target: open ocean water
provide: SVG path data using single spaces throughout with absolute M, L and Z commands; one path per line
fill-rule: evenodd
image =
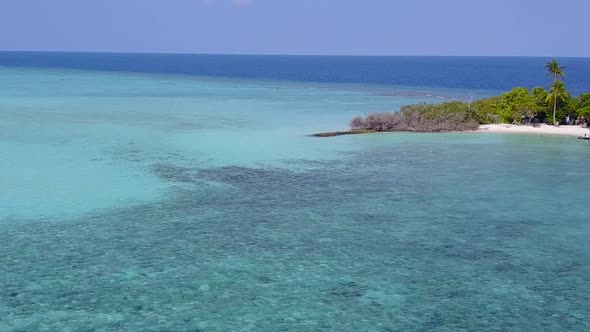
M 349 136 L 321 139 L 306 136 L 315 132 L 345 129 L 352 116 L 397 109 L 403 104 L 486 96 L 516 86 L 548 85 L 540 58 L 324 57 L 39 53 L 0 53 L 0 331 L 560 331 L 590 331 L 590 192 L 590 144 L 566 137 L 482 134 L 389 134 Z M 567 84 L 575 94 L 590 90 L 590 59 L 560 59 L 568 68 Z

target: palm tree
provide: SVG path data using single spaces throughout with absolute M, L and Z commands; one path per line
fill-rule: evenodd
M 559 66 L 558 62 L 554 59 L 551 61 L 546 63 L 545 68 L 547 72 L 547 77 L 552 76 L 553 76 L 553 81 L 555 82 L 560 78 L 564 79 L 565 77 L 565 71 L 566 67 L 564 66 Z
M 550 90 L 547 96 L 547 102 L 553 101 L 553 122 L 556 127 L 558 124 L 556 121 L 556 112 L 557 104 L 558 100 L 564 100 L 568 93 L 566 89 L 565 84 L 561 81 L 555 80 L 553 84 L 550 86 Z

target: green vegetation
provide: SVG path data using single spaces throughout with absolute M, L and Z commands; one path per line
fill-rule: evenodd
M 553 77 L 548 91 L 542 87 L 536 87 L 531 90 L 520 87 L 516 87 L 500 96 L 479 100 L 473 103 L 473 118 L 481 124 L 496 123 L 526 124 L 535 123 L 546 123 L 558 125 L 569 116 L 570 120 L 579 119 L 582 124 L 590 119 L 590 93 L 586 93 L 574 98 L 567 89 L 564 81 L 566 67 L 560 66 L 555 59 L 545 65 L 548 77 Z
M 555 59 L 545 65 L 545 68 L 547 72 L 547 76 L 553 76 L 553 82 L 550 89 L 550 92 L 546 101 L 553 100 L 553 124 L 557 125 L 556 119 L 556 115 L 557 105 L 558 100 L 563 100 L 567 93 L 564 82 L 559 79 L 565 79 L 565 67 L 559 65 Z
M 351 132 L 339 132 L 338 135 L 352 133 L 391 131 L 434 132 L 474 130 L 479 124 L 502 123 L 518 124 L 547 123 L 557 125 L 568 116 L 572 122 L 576 119 L 582 124 L 590 120 L 590 92 L 573 98 L 565 86 L 565 67 L 559 65 L 555 59 L 545 65 L 547 76 L 553 79 L 548 91 L 542 87 L 536 87 L 531 90 L 523 87 L 517 87 L 501 95 L 466 103 L 462 102 L 450 102 L 439 104 L 423 104 L 404 106 L 398 113 L 378 113 L 370 114 L 365 117 L 356 117 L 350 122 Z
M 553 80 L 554 82 L 560 79 L 565 79 L 565 71 L 566 67 L 564 66 L 560 66 L 554 58 L 553 60 L 547 63 L 546 62 L 545 68 L 547 72 L 547 76 L 553 76 Z
M 556 115 L 557 106 L 558 100 L 562 102 L 567 101 L 569 94 L 566 89 L 565 84 L 561 81 L 557 80 L 550 86 L 550 90 L 547 99 L 548 102 L 553 101 L 553 123 L 557 126 Z

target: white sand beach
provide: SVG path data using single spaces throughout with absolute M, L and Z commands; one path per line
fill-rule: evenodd
M 537 127 L 520 125 L 496 124 L 489 124 L 487 125 L 480 125 L 478 132 L 501 133 L 528 134 L 551 135 L 561 135 L 577 137 L 586 134 L 589 129 L 578 126 L 560 126 L 556 127 L 551 125 L 544 124 Z

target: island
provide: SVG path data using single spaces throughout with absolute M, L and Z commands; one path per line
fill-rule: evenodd
M 542 87 L 531 88 L 517 87 L 501 95 L 474 101 L 456 101 L 433 104 L 424 103 L 404 106 L 397 112 L 371 113 L 363 117 L 357 116 L 350 121 L 350 130 L 333 132 L 319 133 L 311 135 L 317 137 L 330 137 L 346 135 L 386 132 L 416 132 L 425 133 L 460 132 L 530 133 L 534 133 L 579 136 L 588 135 L 587 130 L 590 124 L 590 92 L 574 96 L 565 87 L 565 67 L 560 66 L 555 59 L 545 65 L 546 73 L 553 78 L 548 90 Z

